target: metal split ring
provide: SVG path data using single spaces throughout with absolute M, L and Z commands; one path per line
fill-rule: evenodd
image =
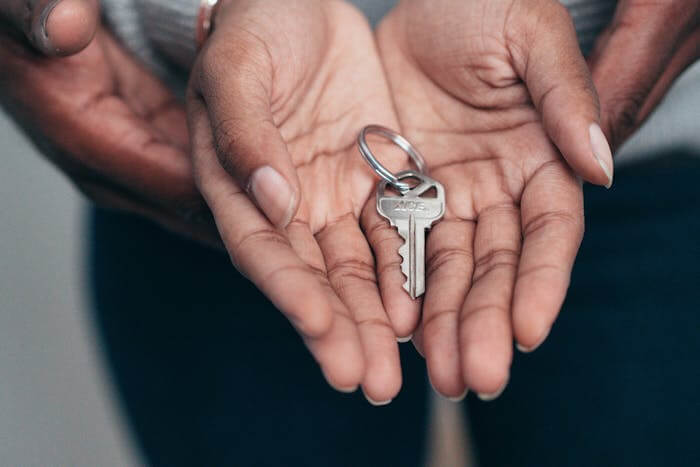
M 425 161 L 419 151 L 407 140 L 402 136 L 394 131 L 379 125 L 370 125 L 363 128 L 359 134 L 357 143 L 360 153 L 373 170 L 385 181 L 401 193 L 411 190 L 412 186 L 406 183 L 400 181 L 398 177 L 379 162 L 372 152 L 366 140 L 367 134 L 375 134 L 383 137 L 391 141 L 409 155 L 419 172 L 426 173 Z

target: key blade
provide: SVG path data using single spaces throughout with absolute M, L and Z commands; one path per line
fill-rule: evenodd
M 396 175 L 400 180 L 407 177 L 419 179 L 420 183 L 410 190 L 399 195 L 389 194 L 386 190 L 388 182 L 380 182 L 377 189 L 377 210 L 380 215 L 389 221 L 392 226 L 396 228 L 404 241 L 398 251 L 402 259 L 401 270 L 406 279 L 403 288 L 414 300 L 425 293 L 425 246 L 426 232 L 433 224 L 441 219 L 445 212 L 445 205 L 444 188 L 440 183 L 422 174 L 411 171 L 406 171 Z M 422 196 L 430 189 L 435 189 L 436 197 Z
M 416 285 L 415 264 L 416 264 L 415 245 L 415 231 L 416 225 L 414 216 L 410 216 L 404 223 L 403 229 L 399 229 L 399 233 L 404 240 L 403 244 L 398 251 L 403 260 L 401 264 L 401 270 L 406 279 L 403 285 L 404 290 L 410 295 L 413 300 L 419 296 Z
M 425 227 L 421 221 L 414 216 L 411 216 L 399 223 L 398 231 L 404 242 L 398 251 L 403 260 L 401 264 L 401 270 L 406 279 L 403 288 L 414 300 L 424 294 L 425 290 L 424 271 L 424 244 Z

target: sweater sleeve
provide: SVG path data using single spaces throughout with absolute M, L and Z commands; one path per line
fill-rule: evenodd
M 190 68 L 197 54 L 196 31 L 199 12 L 203 0 L 101 0 L 105 20 L 115 34 L 130 51 L 161 75 L 170 73 L 171 64 L 175 64 L 185 70 Z
M 196 40 L 198 15 L 203 0 L 101 0 L 107 21 L 126 46 L 153 68 L 163 69 L 163 58 L 185 69 L 189 69 L 195 58 L 197 51 Z M 611 19 L 616 5 L 616 0 L 560 0 L 569 10 L 575 23 L 582 50 L 587 53 L 591 48 L 596 37 Z M 363 9 L 375 23 L 382 14 L 392 6 L 394 0 L 354 0 L 355 5 Z
M 200 10 L 203 0 L 135 0 L 143 29 L 154 48 L 176 64 L 189 70 L 197 54 L 197 23 Z

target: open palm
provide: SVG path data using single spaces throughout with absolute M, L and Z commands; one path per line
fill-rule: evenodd
M 338 1 L 238 1 L 222 4 L 214 32 L 193 71 L 188 103 L 197 182 L 215 217 L 224 242 L 235 264 L 285 313 L 300 332 L 331 385 L 341 390 L 353 390 L 359 383 L 371 401 L 387 402 L 400 390 L 401 378 L 396 338 L 383 306 L 376 278 L 373 255 L 360 225 L 361 210 L 370 203 L 376 179 L 357 153 L 354 142 L 361 127 L 372 121 L 396 127 L 391 98 L 367 19 L 350 6 Z M 405 156 L 389 148 L 382 152 L 384 163 L 396 170 L 405 164 Z M 266 185 L 257 177 L 267 176 Z
M 581 184 L 561 154 L 587 178 L 607 185 L 607 177 L 591 154 L 589 126 L 598 120 L 595 98 L 570 20 L 557 2 L 529 2 L 484 0 L 424 2 L 405 0 L 380 25 L 377 38 L 403 131 L 423 152 L 432 176 L 445 185 L 447 206 L 444 220 L 433 228 L 427 243 L 426 290 L 421 324 L 415 339 L 426 357 L 432 383 L 442 394 L 458 398 L 469 386 L 486 399 L 497 396 L 508 381 L 514 335 L 523 350 L 533 349 L 545 339 L 564 299 L 572 266 L 583 234 L 583 202 Z

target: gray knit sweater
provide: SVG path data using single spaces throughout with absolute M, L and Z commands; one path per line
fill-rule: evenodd
M 177 88 L 183 86 L 184 78 L 181 70 L 187 70 L 196 56 L 195 33 L 198 10 L 202 0 L 102 0 L 105 19 L 125 45 L 157 73 Z M 700 157 L 700 134 L 697 130 L 697 123 L 700 119 L 700 61 L 683 75 L 674 87 L 660 107 L 639 132 L 625 146 L 616 158 L 618 165 L 632 159 L 651 156 L 663 152 L 664 148 L 681 146 L 692 148 Z M 569 9 L 575 24 L 581 48 L 585 52 L 589 51 L 598 34 L 609 22 L 615 10 L 616 0 L 559 0 Z M 353 0 L 354 4 L 364 11 L 374 24 L 394 5 L 395 0 Z

